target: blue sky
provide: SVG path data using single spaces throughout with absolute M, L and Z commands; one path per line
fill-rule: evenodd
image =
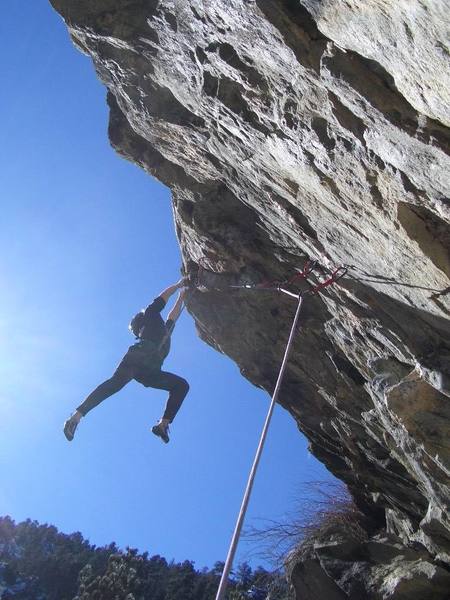
M 235 364 L 198 340 L 192 319 L 185 311 L 178 322 L 166 368 L 187 378 L 192 388 L 173 426 L 173 440 L 166 447 L 148 431 L 161 414 L 166 393 L 144 388 L 134 382 L 88 415 L 71 445 L 63 438 L 62 425 L 66 417 L 95 386 L 109 376 L 132 340 L 127 328 L 130 317 L 169 284 L 179 279 L 180 257 L 174 233 L 169 191 L 115 154 L 108 144 L 105 90 L 97 80 L 90 60 L 72 47 L 64 24 L 46 0 L 35 0 L 31 3 L 13 2 L 0 21 L 2 89 L 0 97 L 3 140 L 0 150 L 0 423 L 1 514 L 8 514 L 18 521 L 29 518 L 56 525 L 63 532 L 79 531 L 95 545 L 113 542 L 177 560 L 191 559 L 199 569 L 224 559 L 270 397 L 243 380 Z M 308 454 L 306 442 L 287 413 L 277 406 L 256 481 L 246 523 L 257 526 L 261 519 L 275 519 L 293 509 L 301 481 L 330 478 L 324 468 Z M 259 565 L 254 546 L 243 542 L 236 557 Z

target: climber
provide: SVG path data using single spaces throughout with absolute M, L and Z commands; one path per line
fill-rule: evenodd
M 93 391 L 67 420 L 64 425 L 64 433 L 68 441 L 72 441 L 77 427 L 82 417 L 107 398 L 120 390 L 133 379 L 145 386 L 168 391 L 169 395 L 163 416 L 152 428 L 152 432 L 166 443 L 169 443 L 169 425 L 174 419 L 189 389 L 189 385 L 186 380 L 174 374 L 161 370 L 162 365 L 170 349 L 170 335 L 182 310 L 186 279 L 181 280 L 165 289 L 146 309 L 139 312 L 132 320 L 129 327 L 139 341 L 130 347 L 118 366 L 111 378 L 103 382 Z M 178 290 L 180 290 L 177 300 L 169 314 L 165 323 L 160 314 L 168 300 Z

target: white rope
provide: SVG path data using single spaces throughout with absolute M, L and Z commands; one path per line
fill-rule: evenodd
M 299 294 L 297 308 L 291 329 L 283 360 L 264 425 L 252 467 L 249 476 L 246 489 L 244 495 L 226 561 L 217 593 L 216 600 L 224 600 L 228 583 L 228 578 L 231 570 L 241 531 L 249 501 L 257 469 L 261 456 L 267 433 L 284 374 L 292 344 L 295 336 L 296 328 L 300 313 L 302 302 L 302 296 Z

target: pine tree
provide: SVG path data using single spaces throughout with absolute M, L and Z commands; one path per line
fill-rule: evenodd
M 192 561 L 168 563 L 163 557 L 156 555 L 149 558 L 148 552 L 141 554 L 135 549 L 127 548 L 125 552 L 119 550 L 115 544 L 99 548 L 89 544 L 80 533 L 64 535 L 51 525 L 41 525 L 29 520 L 16 525 L 8 516 L 0 519 L 0 585 L 3 589 L 2 600 L 214 600 L 224 566 L 224 562 L 216 562 L 212 569 L 196 570 Z M 229 581 L 228 600 L 288 600 L 287 588 L 282 578 L 259 568 L 253 571 L 247 563 L 241 563 Z

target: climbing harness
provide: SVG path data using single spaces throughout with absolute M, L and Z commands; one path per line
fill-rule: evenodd
M 249 285 L 237 286 L 227 286 L 245 289 L 257 289 L 276 290 L 296 298 L 298 302 L 281 366 L 259 442 L 251 469 L 235 527 L 215 600 L 224 600 L 228 583 L 228 579 L 232 566 L 246 513 L 258 466 L 262 453 L 268 430 L 281 385 L 295 335 L 304 296 L 308 294 L 316 294 L 336 282 L 347 273 L 347 269 L 341 266 L 335 269 L 327 279 L 312 286 L 307 290 L 296 294 L 287 289 L 287 285 L 295 283 L 300 279 L 307 280 L 307 276 L 311 274 L 318 266 L 316 262 L 307 261 L 302 271 L 298 272 L 288 280 L 280 283 L 270 282 L 256 286 Z

